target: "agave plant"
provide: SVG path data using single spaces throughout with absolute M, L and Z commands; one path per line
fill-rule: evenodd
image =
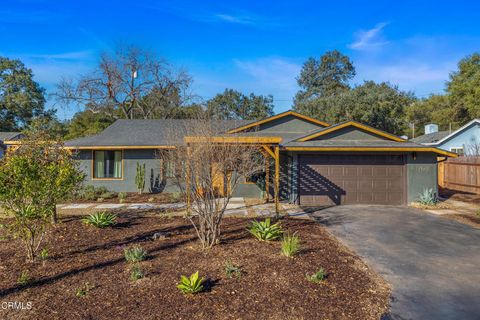
M 145 260 L 147 253 L 148 252 L 141 247 L 139 246 L 132 246 L 134 247 L 126 248 L 124 250 L 124 255 L 126 260 L 131 263 L 136 263 Z
M 200 292 L 204 290 L 203 282 L 205 281 L 204 278 L 199 278 L 199 273 L 197 270 L 197 272 L 193 274 L 188 278 L 187 277 L 183 275 L 181 276 L 181 280 L 177 287 L 179 289 L 185 294 L 194 294 Z
M 419 203 L 423 204 L 424 205 L 435 205 L 438 201 L 438 199 L 435 192 L 434 192 L 432 188 L 425 188 L 422 193 L 419 194 Z
M 271 224 L 270 219 L 271 218 L 267 218 L 263 221 L 252 221 L 248 231 L 260 241 L 270 241 L 279 239 L 282 235 L 283 231 L 279 223 Z
M 107 212 L 108 211 L 103 211 L 101 212 L 97 212 L 93 214 L 91 214 L 85 218 L 83 220 L 84 223 L 100 228 L 105 228 L 107 227 L 115 224 L 117 217 L 115 214 Z

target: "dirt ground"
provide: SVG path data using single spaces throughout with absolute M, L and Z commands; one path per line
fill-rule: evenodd
M 221 244 L 208 251 L 201 250 L 191 225 L 183 218 L 122 215 L 113 228 L 99 229 L 84 224 L 76 217 L 67 217 L 49 232 L 47 242 L 49 257 L 45 263 L 38 262 L 31 264 L 24 262 L 24 253 L 18 240 L 0 240 L 0 301 L 32 302 L 31 310 L 0 310 L 0 319 L 378 319 L 388 311 L 389 287 L 382 279 L 371 271 L 360 259 L 345 248 L 321 226 L 311 221 L 287 219 L 281 221 L 283 228 L 296 233 L 301 237 L 302 252 L 292 259 L 280 255 L 280 242 L 267 243 L 256 241 L 246 230 L 249 220 L 232 218 L 223 219 Z M 135 282 L 130 279 L 129 266 L 123 255 L 124 247 L 140 245 L 148 251 L 148 258 L 140 264 L 146 277 Z M 181 275 L 189 275 L 197 271 L 206 279 L 207 292 L 185 296 L 175 287 Z M 228 279 L 223 268 L 228 259 L 241 267 L 244 274 L 239 278 Z M 320 284 L 308 282 L 305 275 L 315 273 L 322 266 L 328 273 L 327 280 Z M 76 290 L 87 282 L 93 287 L 85 297 L 76 297 Z M 31 279 L 28 285 L 18 285 L 17 280 L 22 270 L 27 270 Z M 152 235 L 158 232 L 166 233 L 166 239 L 153 240 Z

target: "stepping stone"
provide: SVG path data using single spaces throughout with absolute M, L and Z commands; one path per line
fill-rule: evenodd
M 235 203 L 229 202 L 227 205 L 227 210 L 230 209 L 236 209 L 240 208 L 245 207 L 245 203 Z
M 89 203 L 91 204 L 73 204 L 67 205 L 63 207 L 60 208 L 62 209 L 84 209 L 89 208 L 95 205 L 93 204 Z
M 126 206 L 123 204 L 102 204 L 97 206 L 94 208 L 101 209 L 115 209 L 120 208 Z
M 241 210 L 226 210 L 224 214 L 227 215 L 248 215 L 248 211 L 245 209 Z
M 131 204 L 126 208 L 131 209 L 154 209 L 156 206 L 152 204 L 141 203 L 139 204 Z

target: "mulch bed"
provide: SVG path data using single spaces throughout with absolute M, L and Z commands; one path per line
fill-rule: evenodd
M 388 311 L 389 286 L 358 258 L 336 240 L 321 226 L 311 221 L 286 219 L 280 223 L 291 232 L 296 231 L 302 240 L 302 253 L 293 259 L 280 255 L 280 242 L 266 243 L 256 241 L 246 230 L 249 220 L 232 218 L 224 219 L 221 244 L 208 251 L 201 250 L 192 227 L 184 218 L 125 216 L 119 218 L 115 228 L 99 229 L 85 225 L 76 217 L 64 218 L 62 223 L 52 228 L 47 240 L 50 257 L 43 266 L 40 262 L 29 264 L 24 262 L 24 253 L 18 241 L 0 241 L 0 302 L 9 301 L 32 302 L 32 309 L 18 311 L 0 309 L 0 319 L 378 319 Z M 130 278 L 129 267 L 123 256 L 123 248 L 136 244 L 140 245 L 149 252 L 148 259 L 140 264 L 147 277 L 134 282 Z M 185 296 L 176 287 L 181 274 L 189 275 L 198 270 L 207 280 L 207 292 Z M 245 273 L 241 278 L 228 279 L 223 268 L 229 258 L 235 264 L 240 265 Z M 315 284 L 306 280 L 306 274 L 312 274 L 321 267 L 328 272 L 328 279 L 323 284 Z M 28 270 L 32 280 L 28 286 L 18 286 L 17 280 L 22 270 Z M 77 297 L 74 292 L 86 282 L 94 286 L 85 297 Z M 155 232 L 167 232 L 167 239 L 151 240 Z
M 480 216 L 472 214 L 446 214 L 441 216 L 452 220 L 472 226 L 476 228 L 480 228 Z
M 171 193 L 143 193 L 141 194 L 134 192 L 130 193 L 126 193 L 126 197 L 122 203 L 115 193 L 115 197 L 103 199 L 100 203 L 116 203 L 114 204 L 123 203 L 154 203 L 158 204 L 178 202 L 178 199 L 173 199 Z M 97 202 L 96 200 L 80 199 L 75 199 L 73 200 L 69 200 L 63 203 L 88 203 Z

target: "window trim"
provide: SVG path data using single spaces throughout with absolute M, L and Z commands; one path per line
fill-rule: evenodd
M 94 172 L 94 155 L 96 151 L 118 151 L 118 150 L 98 149 L 93 150 L 92 148 L 91 153 L 91 180 L 96 180 L 100 181 L 105 180 L 111 180 L 120 181 L 124 180 L 125 175 L 124 174 L 124 167 L 125 169 L 124 162 L 124 149 L 121 149 L 121 161 L 122 167 L 121 174 L 122 172 L 121 178 L 95 178 Z
M 450 147 L 450 152 L 454 152 L 455 153 L 459 156 L 463 156 L 465 155 L 465 151 L 463 146 L 461 147 Z M 456 153 L 458 152 L 453 151 L 453 149 L 458 150 L 462 149 L 460 150 L 462 150 L 462 154 Z

